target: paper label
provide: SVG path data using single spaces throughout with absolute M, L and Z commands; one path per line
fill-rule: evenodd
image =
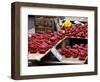
M 62 57 L 61 54 L 57 51 L 55 47 L 54 46 L 51 50 L 51 51 L 56 58 L 60 61 L 64 60 L 63 59 L 63 55 Z

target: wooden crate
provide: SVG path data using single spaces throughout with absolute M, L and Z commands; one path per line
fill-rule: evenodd
M 34 23 L 35 21 L 35 29 L 36 33 L 45 33 L 49 31 L 47 30 L 51 30 L 53 33 L 54 29 L 54 18 L 46 16 L 35 16 L 34 20 L 35 18 Z

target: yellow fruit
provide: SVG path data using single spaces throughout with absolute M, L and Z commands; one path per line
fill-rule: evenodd
M 72 25 L 72 23 L 71 22 L 66 20 L 63 24 L 62 22 L 62 27 L 71 27 Z

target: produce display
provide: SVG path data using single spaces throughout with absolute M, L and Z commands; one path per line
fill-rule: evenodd
M 67 58 L 72 58 L 70 57 L 75 58 L 79 58 L 79 60 L 85 60 L 85 59 L 87 56 L 87 47 L 88 49 L 87 44 L 82 44 L 78 45 L 76 44 L 72 46 L 66 46 L 63 48 L 61 48 L 58 50 L 61 55 Z
M 28 41 L 28 51 L 31 53 L 35 53 L 39 52 L 41 54 L 45 53 L 46 51 L 52 47 L 60 40 L 65 37 L 65 31 L 64 30 L 60 30 L 62 31 L 51 33 L 45 33 L 41 34 L 37 33 L 33 34 L 29 34 Z
M 65 28 L 65 27 L 60 31 L 56 32 L 52 32 L 48 31 L 47 33 L 41 33 L 29 34 L 28 39 L 28 50 L 30 53 L 34 53 L 39 52 L 40 53 L 44 53 L 53 46 L 60 40 L 66 36 L 69 37 L 77 37 L 86 38 L 87 36 L 87 25 L 76 24 L 74 25 L 70 28 Z
M 35 21 L 33 21 L 32 21 L 28 24 L 31 24 L 32 22 L 32 25 L 29 25 L 28 38 L 28 59 L 34 67 L 35 64 L 31 62 L 38 61 L 40 61 L 36 64 L 43 64 L 43 65 L 45 64 L 41 62 L 44 62 L 51 63 L 50 66 L 52 63 L 56 63 L 73 64 L 84 64 L 86 62 L 87 64 L 88 50 L 88 25 L 87 20 L 83 21 L 80 21 L 76 20 L 77 18 L 76 16 L 74 22 L 73 19 L 75 17 L 72 17 L 72 20 L 67 20 L 66 21 L 67 17 L 55 17 L 49 16 L 51 17 L 45 16 L 35 16 L 35 19 L 33 15 L 32 19 L 33 17 Z M 34 22 L 34 26 L 33 23 L 33 22 Z M 31 20 L 31 18 L 29 19 Z M 44 57 L 44 61 L 43 59 Z
M 71 28 L 69 28 L 63 27 L 62 30 L 63 28 L 66 32 L 66 36 L 73 37 L 74 37 L 87 38 L 88 34 L 87 32 L 88 32 L 87 24 L 74 24 L 74 26 L 73 24 Z

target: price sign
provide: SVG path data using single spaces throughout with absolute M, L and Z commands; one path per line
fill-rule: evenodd
M 64 60 L 63 59 L 63 55 L 62 57 L 61 54 L 57 51 L 55 47 L 54 46 L 51 50 L 51 51 L 56 58 L 60 61 Z

